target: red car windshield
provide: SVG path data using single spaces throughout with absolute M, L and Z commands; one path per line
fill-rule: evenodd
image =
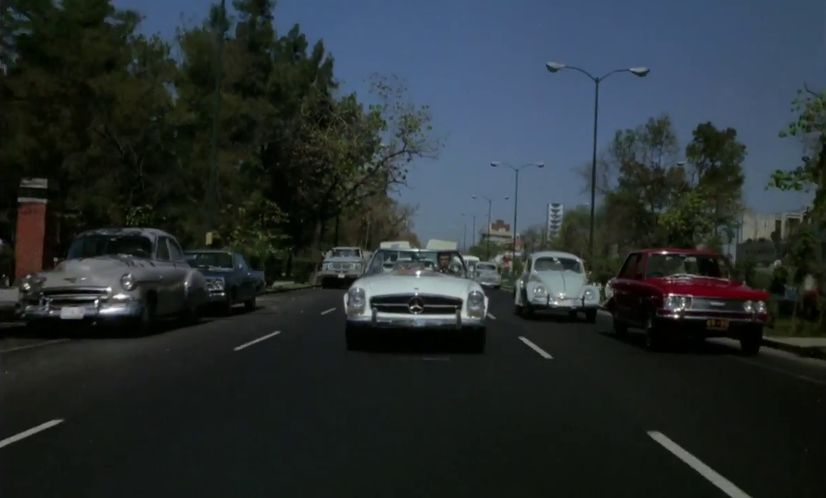
M 703 254 L 650 254 L 648 260 L 646 278 L 669 277 L 689 277 L 694 276 L 729 279 L 733 275 L 728 262 L 720 256 Z

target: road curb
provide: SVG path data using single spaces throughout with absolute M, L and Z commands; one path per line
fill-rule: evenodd
M 820 359 L 826 359 L 826 352 L 822 348 L 814 347 L 807 347 L 790 344 L 780 341 L 775 340 L 770 338 L 764 337 L 762 341 L 763 345 L 771 348 L 794 353 L 801 356 Z

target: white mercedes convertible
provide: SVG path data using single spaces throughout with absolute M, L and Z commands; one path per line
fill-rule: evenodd
M 454 243 L 442 241 L 430 241 L 425 249 L 412 248 L 407 242 L 383 243 L 371 258 L 364 275 L 353 283 L 344 296 L 344 306 L 346 313 L 346 337 L 348 349 L 357 349 L 370 334 L 377 334 L 379 330 L 436 330 L 458 334 L 467 340 L 475 351 L 482 352 L 485 346 L 485 322 L 488 306 L 488 299 L 480 285 L 467 277 L 468 270 Z

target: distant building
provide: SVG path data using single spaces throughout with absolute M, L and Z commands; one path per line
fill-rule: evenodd
M 806 222 L 807 209 L 769 214 L 761 214 L 750 210 L 743 213 L 736 233 L 735 244 L 734 259 L 750 260 L 758 263 L 769 264 L 781 258 L 786 241 L 791 237 L 802 224 Z
M 559 235 L 562 225 L 564 213 L 564 207 L 562 203 L 549 203 L 547 206 L 547 212 L 546 233 L 547 241 L 555 238 Z
M 511 226 L 500 219 L 493 221 L 487 229 L 484 226 L 480 231 L 480 243 L 485 244 L 489 236 L 491 243 L 502 244 L 512 244 L 513 240 L 513 234 L 511 230 Z

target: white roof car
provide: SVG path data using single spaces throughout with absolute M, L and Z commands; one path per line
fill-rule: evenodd
M 347 317 L 346 331 L 348 348 L 353 349 L 369 334 L 380 329 L 409 329 L 438 330 L 459 334 L 466 337 L 477 351 L 483 351 L 485 339 L 485 322 L 488 306 L 488 299 L 480 285 L 476 282 L 467 278 L 467 268 L 461 256 L 456 250 L 414 249 L 396 249 L 380 248 L 373 255 L 363 276 L 354 282 L 344 296 L 344 306 Z
M 588 283 L 583 261 L 580 257 L 570 253 L 557 251 L 543 251 L 530 254 L 523 274 L 516 283 L 514 293 L 514 303 L 517 313 L 530 316 L 533 312 L 543 310 L 567 313 L 574 315 L 583 311 L 589 321 L 594 321 L 600 300 L 600 292 L 597 286 Z

